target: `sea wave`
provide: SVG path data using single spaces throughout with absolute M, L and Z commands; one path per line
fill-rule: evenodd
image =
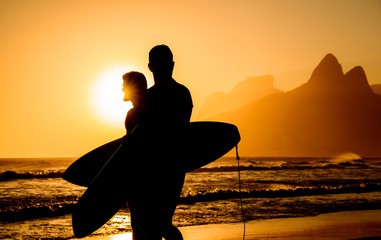
M 241 171 L 269 171 L 292 170 L 303 170 L 326 169 L 340 169 L 351 168 L 362 169 L 373 168 L 374 166 L 369 165 L 366 161 L 358 159 L 353 160 L 337 161 L 327 161 L 327 160 L 316 162 L 299 162 L 295 163 L 289 162 L 284 162 L 275 166 L 266 162 L 253 162 L 250 164 L 235 165 L 225 166 L 216 166 L 208 167 L 208 166 L 198 169 L 197 169 L 192 172 L 231 172 L 240 170 Z
M 354 193 L 379 192 L 381 191 L 381 181 L 367 181 L 357 183 L 333 185 L 329 186 L 325 185 L 310 187 L 297 187 L 293 189 L 283 190 L 246 190 L 242 191 L 226 189 L 217 189 L 209 191 L 191 192 L 183 192 L 178 204 L 188 205 L 203 202 L 209 202 L 223 200 L 243 198 L 245 199 L 256 198 L 283 198 L 320 195 Z M 71 213 L 79 197 L 80 196 L 66 196 L 61 198 L 41 199 L 36 197 L 34 198 L 26 198 L 20 199 L 4 198 L 0 200 L 1 211 L 0 212 L 0 221 L 7 222 L 13 222 L 36 218 L 62 216 Z
M 332 194 L 355 193 L 360 193 L 381 191 L 381 181 L 369 181 L 367 182 L 361 182 L 349 184 L 325 185 L 310 187 L 297 187 L 293 189 L 263 190 L 246 190 L 242 191 L 232 190 L 221 190 L 205 191 L 194 194 L 195 193 L 189 193 L 181 197 L 180 203 L 185 204 L 192 204 L 198 202 L 202 202 L 213 201 L 237 198 L 278 198 L 291 197 L 306 196 L 323 195 Z
M 303 162 L 283 161 L 273 162 L 265 160 L 259 161 L 254 161 L 249 159 L 241 162 L 240 166 L 231 164 L 235 162 L 232 160 L 230 164 L 214 165 L 208 165 L 193 171 L 193 173 L 214 172 L 234 172 L 239 170 L 242 171 L 271 171 L 294 170 L 303 170 L 326 169 L 370 169 L 375 168 L 379 169 L 381 166 L 381 162 L 378 158 L 377 161 L 369 161 L 360 159 L 340 160 L 335 160 L 323 159 L 320 161 L 308 161 L 308 159 Z M 19 171 L 8 171 L 0 172 L 0 182 L 5 181 L 21 179 L 48 178 L 61 178 L 65 170 L 61 168 L 58 170 L 41 170 Z
M 42 178 L 61 178 L 64 171 L 62 170 L 55 171 L 53 170 L 34 170 L 32 171 L 21 172 L 11 171 L 7 171 L 0 173 L 0 182 L 5 181 L 21 179 L 25 179 Z
M 0 199 L 0 221 L 7 222 L 13 222 L 31 219 L 46 217 L 52 217 L 65 215 L 71 213 L 76 203 L 79 198 L 78 196 L 64 196 L 66 197 L 50 198 L 27 197 L 21 198 L 4 198 Z

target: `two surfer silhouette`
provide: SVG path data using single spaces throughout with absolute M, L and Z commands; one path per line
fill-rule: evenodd
M 163 237 L 167 240 L 182 240 L 183 238 L 179 230 L 171 223 L 181 192 L 184 183 L 185 173 L 173 171 L 167 159 L 156 159 L 155 156 L 163 156 L 164 149 L 176 151 L 175 146 L 168 146 L 167 143 L 173 142 L 180 129 L 189 123 L 193 106 L 192 99 L 189 90 L 184 86 L 176 82 L 172 77 L 174 66 L 173 55 L 169 47 L 165 45 L 158 45 L 151 49 L 149 56 L 149 62 L 148 66 L 153 75 L 155 84 L 148 90 L 146 79 L 142 73 L 136 72 L 130 72 L 123 75 L 123 91 L 125 95 L 124 100 L 133 102 L 133 107 L 127 114 L 125 124 L 128 136 L 138 126 L 145 129 L 146 135 L 146 140 L 152 143 L 153 149 L 147 149 L 151 154 L 145 154 L 146 163 L 150 165 L 146 170 L 139 175 L 139 181 L 133 182 L 133 192 L 127 200 L 130 209 L 134 240 L 159 240 Z M 176 161 L 181 161 L 181 157 Z

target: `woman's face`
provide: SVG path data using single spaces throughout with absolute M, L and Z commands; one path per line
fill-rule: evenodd
M 130 84 L 126 84 L 124 81 L 122 90 L 124 93 L 123 101 L 131 101 L 133 105 L 136 105 L 138 102 L 143 93 L 143 90 L 141 90 L 135 86 L 134 86 Z
M 130 101 L 130 93 L 129 88 L 125 82 L 123 82 L 123 86 L 122 90 L 124 93 L 123 101 Z

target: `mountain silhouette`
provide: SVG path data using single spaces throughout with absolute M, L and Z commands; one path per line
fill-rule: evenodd
M 331 156 L 348 152 L 352 152 L 364 157 L 381 156 L 381 95 L 375 94 L 368 83 L 364 70 L 358 66 L 344 74 L 338 60 L 332 54 L 328 54 L 318 65 L 307 82 L 301 86 L 288 92 L 271 95 L 232 111 L 220 114 L 212 118 L 214 120 L 230 122 L 236 124 L 240 129 L 242 140 L 240 144 L 241 155 L 254 156 Z
M 381 95 L 381 84 L 375 84 L 371 86 L 372 89 L 374 93 Z
M 207 97 L 204 104 L 201 108 L 197 116 L 197 119 L 202 120 L 206 119 L 218 114 L 226 111 L 230 111 L 249 103 L 271 94 L 277 93 L 281 92 L 281 91 L 273 87 L 273 76 L 269 75 L 257 77 L 248 77 L 243 81 L 238 83 L 232 90 L 229 94 L 221 92 L 217 92 Z
M 364 70 L 359 66 L 357 66 L 344 75 L 342 68 L 337 59 L 331 54 L 327 54 L 313 72 L 311 77 L 309 81 L 304 85 L 310 89 L 305 91 L 312 91 L 317 93 L 326 94 L 330 93 L 331 94 L 353 94 L 357 95 L 362 94 L 369 94 L 373 92 L 371 88 L 368 83 Z

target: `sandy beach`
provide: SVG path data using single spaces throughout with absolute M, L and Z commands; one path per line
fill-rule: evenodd
M 360 239 L 381 239 L 381 210 L 365 210 L 363 211 L 349 211 L 323 214 L 311 217 L 301 217 L 260 220 L 250 221 L 246 223 L 246 233 L 245 240 L 276 239 L 287 239 L 310 240 L 326 239 L 331 240 Z M 243 239 L 243 233 L 244 227 L 243 223 L 237 223 L 235 224 L 216 224 L 196 226 L 184 227 L 180 228 L 185 240 L 238 240 Z M 126 240 L 131 240 L 131 233 L 122 234 L 105 237 L 88 237 L 83 239 L 92 240 L 104 239 L 115 240 L 123 239 Z

